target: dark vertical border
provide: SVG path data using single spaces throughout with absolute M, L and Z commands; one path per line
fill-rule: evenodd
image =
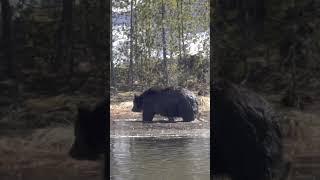
M 211 119 L 213 116 L 213 98 L 212 100 L 213 95 L 212 92 L 213 88 L 213 84 L 215 71 L 214 66 L 215 68 L 214 55 L 215 44 L 214 41 L 214 16 L 214 9 L 216 2 L 216 0 L 210 0 L 210 179 L 212 180 L 213 178 L 213 173 L 212 164 L 214 157 L 212 156 L 213 152 L 214 139 L 213 130 L 214 121 Z
M 105 73 L 106 80 L 105 85 L 105 89 L 107 105 L 108 108 L 106 109 L 107 113 L 107 118 L 106 116 L 107 124 L 106 130 L 107 132 L 106 143 L 106 147 L 104 163 L 104 167 L 105 171 L 104 174 L 104 178 L 105 180 L 110 179 L 110 107 L 110 63 L 112 56 L 112 47 L 111 49 L 112 43 L 112 8 L 112 0 L 106 0 L 106 9 L 107 13 L 106 26 L 106 35 L 107 51 L 106 56 Z

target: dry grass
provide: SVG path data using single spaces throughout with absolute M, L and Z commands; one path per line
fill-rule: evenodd
M 28 99 L 19 106 L 11 109 L 9 107 L 5 115 L 0 120 L 1 129 L 7 130 L 8 129 L 25 129 L 42 128 L 54 125 L 55 127 L 56 125 L 63 126 L 72 125 L 74 120 L 76 119 L 77 112 L 77 108 L 79 104 L 85 103 L 92 106 L 95 105 L 98 100 L 97 98 L 85 96 L 75 96 L 57 95 L 59 96 L 48 97 L 32 98 Z
M 130 92 L 119 92 L 111 96 L 110 100 L 111 104 L 114 104 L 128 101 L 132 101 L 135 94 L 140 94 L 140 93 L 132 91 L 128 91 Z
M 26 100 L 24 104 L 26 109 L 26 111 L 31 111 L 39 113 L 45 113 L 57 111 L 75 111 L 77 106 L 81 102 L 85 102 L 88 104 L 95 104 L 98 100 L 97 98 L 85 96 L 68 96 L 63 94 L 61 95 L 51 97 L 35 98 L 30 99 Z
M 66 179 L 70 178 L 71 179 L 81 178 L 99 179 L 101 176 L 101 164 L 98 162 L 72 160 L 68 155 L 68 151 L 73 141 L 73 131 L 71 126 L 67 128 L 60 128 L 42 129 L 34 131 L 31 135 L 24 137 L 17 137 L 13 138 L 3 137 L 0 140 L 0 176 L 9 179 L 36 179 L 40 178 L 47 179 Z
M 95 104 L 96 98 L 81 96 L 74 96 L 58 95 L 60 96 L 33 98 L 27 100 L 18 107 L 13 109 L 9 108 L 5 116 L 0 119 L 1 126 L 0 131 L 0 180 L 22 180 L 47 179 L 51 180 L 64 179 L 75 179 L 79 180 L 92 179 L 101 179 L 102 173 L 102 167 L 100 162 L 84 161 L 78 161 L 69 157 L 68 152 L 74 140 L 73 129 L 73 122 L 75 118 L 77 105 L 81 102 L 85 102 L 89 104 Z
M 110 107 L 110 118 L 111 120 L 120 119 L 137 118 L 141 117 L 141 113 L 136 113 L 131 111 L 133 105 L 132 101 L 125 101 L 127 102 L 123 102 L 116 104 L 111 104 Z
M 40 98 L 28 99 L 25 103 L 27 110 L 38 111 L 39 113 L 43 112 L 47 112 L 47 111 L 56 107 L 66 106 L 66 105 L 68 101 L 70 99 L 63 95 L 59 95 L 59 96 L 50 97 L 46 98 Z
M 210 112 L 210 97 L 206 96 L 198 96 L 198 99 L 200 112 Z

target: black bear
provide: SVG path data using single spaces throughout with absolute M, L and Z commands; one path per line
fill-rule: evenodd
M 133 102 L 134 105 L 132 109 L 133 112 L 143 112 L 143 122 L 151 122 L 155 114 L 157 114 L 168 117 L 169 121 L 174 121 L 174 117 L 182 117 L 185 122 L 193 121 L 196 117 L 198 113 L 198 103 L 195 95 L 190 91 L 186 89 L 179 87 L 171 87 L 163 89 L 157 88 L 151 88 L 145 91 L 139 96 L 135 96 Z
M 236 85 L 226 80 L 218 80 L 213 83 L 212 93 L 213 109 L 213 133 L 212 155 L 212 169 L 215 176 L 225 175 L 229 176 L 234 180 L 259 180 L 286 179 L 289 169 L 290 164 L 283 159 L 282 148 L 282 138 L 279 123 L 279 116 L 273 110 L 267 101 L 252 91 Z
M 102 153 L 106 152 L 107 144 L 107 104 L 106 100 L 102 100 L 101 102 L 97 103 L 93 110 L 88 107 L 81 107 L 83 106 L 78 107 L 78 118 L 75 122 L 74 129 L 75 140 L 73 144 L 69 153 L 72 158 L 80 160 L 97 160 Z

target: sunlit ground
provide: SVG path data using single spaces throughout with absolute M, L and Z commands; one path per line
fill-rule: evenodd
M 64 128 L 52 128 L 37 130 L 31 135 L 20 137 L 0 137 L 0 174 L 1 180 L 26 180 L 47 179 L 51 180 L 64 179 L 84 179 L 97 179 L 101 180 L 102 172 L 101 162 L 83 161 L 72 160 L 67 154 L 73 140 L 73 127 L 66 127 Z

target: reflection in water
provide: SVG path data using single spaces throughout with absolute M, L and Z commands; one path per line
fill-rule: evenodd
M 209 158 L 210 160 L 209 151 L 210 148 L 209 143 L 210 138 L 151 138 L 112 138 L 110 143 L 111 161 L 110 163 L 111 167 L 111 180 L 149 180 L 151 179 L 156 180 L 176 180 L 180 179 L 189 180 L 209 180 Z

